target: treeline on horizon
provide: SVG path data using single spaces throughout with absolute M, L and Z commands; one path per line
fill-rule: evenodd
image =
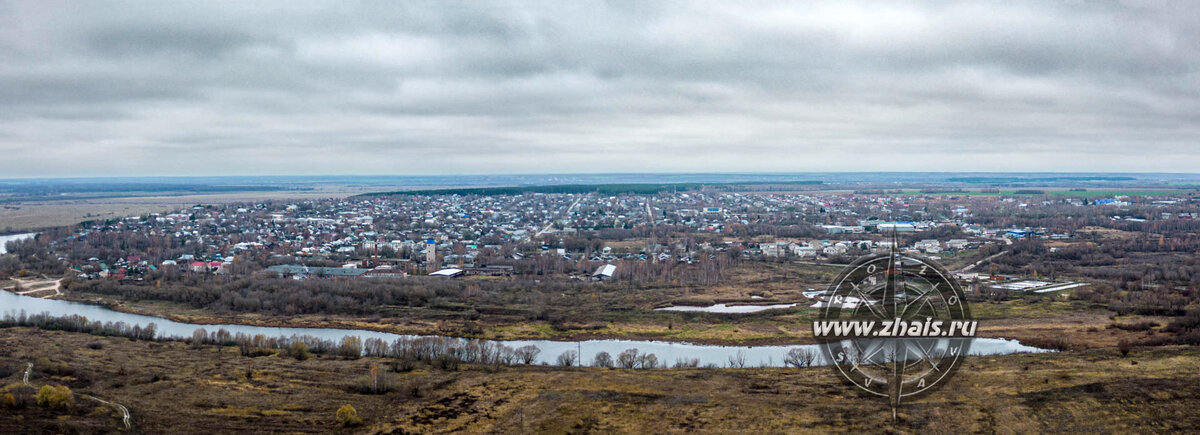
M 768 181 L 709 183 L 633 183 L 611 184 L 577 184 L 465 188 L 430 189 L 369 193 L 357 195 L 363 197 L 405 195 L 516 195 L 528 193 L 570 194 L 585 193 L 596 193 L 609 195 L 622 194 L 655 194 L 670 191 L 693 191 L 705 187 L 764 185 L 820 185 L 824 182 L 817 180 L 804 180 L 800 181 Z
M 1034 177 L 1019 177 L 1021 176 L 1007 177 L 977 176 L 973 177 L 951 177 L 946 180 L 950 182 L 958 182 L 974 184 L 999 183 L 1043 182 L 1070 181 L 1133 181 L 1138 180 L 1134 177 L 1124 176 L 1056 176 Z

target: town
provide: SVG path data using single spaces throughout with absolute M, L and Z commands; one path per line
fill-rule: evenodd
M 847 263 L 852 257 L 891 249 L 890 233 L 899 234 L 903 251 L 939 259 L 982 250 L 990 254 L 1015 241 L 1038 240 L 1048 241 L 1051 253 L 1103 228 L 1125 229 L 1192 221 L 1194 199 L 1186 195 L 1145 197 L 1113 196 L 1087 198 L 1085 190 L 1062 196 L 1028 195 L 970 195 L 910 193 L 735 193 L 698 190 L 652 194 L 530 193 L 507 195 L 397 195 L 354 197 L 348 199 L 196 206 L 174 212 L 87 223 L 46 243 L 79 279 L 137 281 L 163 274 L 247 275 L 264 271 L 297 280 L 327 278 L 402 278 L 410 275 L 512 277 L 547 279 L 622 280 L 643 279 L 647 273 L 669 269 L 670 264 L 713 263 L 718 269 L 734 261 Z M 976 272 L 959 274 L 964 281 L 1010 280 L 1011 276 Z M 1028 284 L 1005 285 L 996 288 L 1025 289 Z M 1024 272 L 1025 278 L 1040 279 L 1036 270 Z M 1035 219 L 1039 215 L 1054 215 L 1054 220 Z

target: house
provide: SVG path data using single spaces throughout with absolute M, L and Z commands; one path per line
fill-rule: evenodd
M 816 257 L 817 253 L 816 249 L 811 246 L 801 245 L 792 245 L 792 253 L 796 256 L 800 258 L 812 258 Z
M 606 264 L 601 266 L 592 274 L 591 278 L 594 280 L 601 281 L 612 278 L 616 270 L 616 266 L 611 264 Z
M 387 278 L 404 278 L 409 275 L 403 270 L 393 268 L 389 266 L 381 266 L 368 270 L 361 275 L 362 278 L 372 279 Z
M 496 276 L 512 276 L 514 271 L 514 267 L 505 265 L 485 265 L 485 266 L 474 268 L 467 270 L 467 273 L 473 275 Z
M 840 244 L 836 244 L 824 248 L 822 251 L 823 254 L 828 256 L 837 255 L 841 255 L 845 254 L 848 250 L 846 245 Z
M 452 268 L 446 268 L 430 273 L 429 276 L 434 276 L 451 278 L 460 276 L 464 274 L 464 272 L 462 269 Z
M 941 245 L 939 241 L 935 239 L 926 239 L 918 241 L 914 244 L 913 248 L 927 253 L 937 253 L 941 251 Z
M 278 274 L 284 277 L 298 277 L 302 279 L 304 277 L 331 277 L 336 278 L 340 277 L 351 278 L 360 276 L 367 271 L 367 269 L 355 268 L 329 267 L 310 267 L 303 265 L 292 265 L 277 265 L 268 267 L 267 270 Z

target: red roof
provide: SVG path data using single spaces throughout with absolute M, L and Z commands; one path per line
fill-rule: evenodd
M 195 261 L 197 262 L 193 262 L 189 265 L 194 266 L 201 267 L 207 265 L 203 262 Z

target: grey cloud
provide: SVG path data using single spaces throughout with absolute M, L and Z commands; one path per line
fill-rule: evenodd
M 1193 171 L 1200 161 L 1200 15 L 1190 3 L 1134 2 L 885 2 L 363 2 L 94 3 L 0 2 L 0 151 L 13 160 L 8 176 L 73 175 L 299 173 L 466 173 L 670 171 L 1008 170 Z

